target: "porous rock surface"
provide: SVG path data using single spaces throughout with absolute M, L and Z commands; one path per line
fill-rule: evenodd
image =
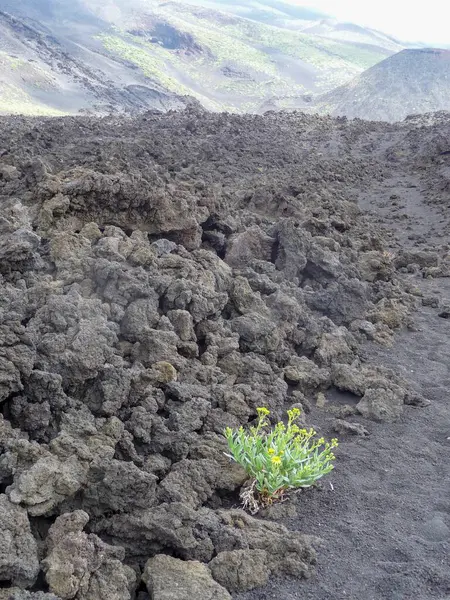
M 122 547 L 106 545 L 97 535 L 84 533 L 83 529 L 89 520 L 89 515 L 83 511 L 78 510 L 71 513 L 67 513 L 59 516 L 49 530 L 47 541 L 47 555 L 42 562 L 42 567 L 50 590 L 55 593 L 63 600 L 70 600 L 74 598 L 81 600 L 129 600 L 135 588 L 136 573 L 129 567 L 121 563 L 125 557 L 125 553 Z
M 222 599 L 229 593 L 262 585 L 272 573 L 309 576 L 316 558 L 308 537 L 226 507 L 230 497 L 236 500 L 246 474 L 224 456 L 223 427 L 245 425 L 255 419 L 257 406 L 268 406 L 275 421 L 293 403 L 307 403 L 334 386 L 362 398 L 352 411 L 381 421 L 397 418 L 404 404 L 421 404 L 407 384 L 388 370 L 362 363 L 358 347 L 367 339 L 389 344 L 395 328 L 405 325 L 416 298 L 399 284 L 395 270 L 414 260 L 425 270 L 444 268 L 440 258 L 401 255 L 395 259 L 384 253 L 382 236 L 362 218 L 351 194 L 369 179 L 382 179 L 385 165 L 354 149 L 368 136 L 388 134 L 391 127 L 404 127 L 406 145 L 415 143 L 415 125 L 372 124 L 301 115 L 234 116 L 204 113 L 193 108 L 181 113 L 148 113 L 133 120 L 74 118 L 52 119 L 3 118 L 0 166 L 0 400 L 3 417 L 0 421 L 0 519 L 12 543 L 2 540 L 0 577 L 16 599 L 132 599 L 146 564 L 145 582 L 158 559 L 168 578 L 175 563 L 192 578 L 206 578 Z M 29 591 L 41 570 L 50 589 Z
M 41 591 L 35 592 L 31 592 L 27 590 L 19 588 L 14 587 L 10 588 L 0 589 L 0 600 L 62 600 L 51 593 L 46 593 Z
M 157 555 L 147 562 L 143 575 L 143 579 L 153 600 L 183 600 L 189 598 L 195 598 L 199 600 L 232 600 L 227 590 L 213 579 L 207 566 L 197 561 L 185 561 L 165 555 Z
M 33 585 L 39 572 L 39 564 L 36 541 L 32 535 L 26 510 L 11 503 L 5 495 L 0 494 L 0 525 L 1 529 L 0 546 L 0 581 L 10 581 L 14 584 L 25 587 Z

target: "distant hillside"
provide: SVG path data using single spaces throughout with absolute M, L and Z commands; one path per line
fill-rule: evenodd
M 131 112 L 138 109 L 155 108 L 164 110 L 181 107 L 186 103 L 156 81 L 150 81 L 141 73 L 119 58 L 110 56 L 95 38 L 107 25 L 83 12 L 75 12 L 77 2 L 61 3 L 62 13 L 58 10 L 58 2 L 51 0 L 27 4 L 27 0 L 21 0 L 19 11 L 7 2 L 0 0 L 0 8 L 11 8 L 11 13 L 0 11 L 0 114 L 59 115 L 85 111 L 103 114 L 120 111 Z M 64 28 L 70 29 L 70 35 L 65 35 Z
M 436 49 L 406 49 L 392 56 L 372 67 L 348 83 L 318 98 L 314 110 L 323 113 L 329 113 L 335 116 L 344 115 L 350 118 L 358 117 L 364 119 L 395 121 L 404 119 L 407 115 L 444 110 L 450 110 L 450 50 Z
M 242 1 L 238 3 L 227 0 L 199 0 L 192 3 L 162 2 L 150 0 L 0 0 L 0 113 L 50 114 L 75 113 L 79 111 L 103 113 L 120 111 L 131 112 L 148 108 L 167 109 L 181 107 L 192 97 L 211 110 L 253 112 L 273 98 L 302 97 L 311 93 L 323 94 L 345 83 L 403 47 L 399 42 L 378 32 L 348 24 L 337 23 L 316 12 L 278 0 Z

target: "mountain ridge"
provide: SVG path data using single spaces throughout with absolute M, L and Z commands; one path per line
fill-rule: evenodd
M 133 112 L 148 108 L 163 110 L 180 108 L 190 102 L 184 96 L 192 96 L 209 109 L 236 112 L 255 112 L 263 102 L 274 96 L 316 94 L 324 93 L 348 81 L 369 67 L 402 48 L 396 41 L 367 29 L 350 32 L 348 26 L 328 23 L 321 35 L 302 31 L 315 23 L 299 17 L 317 17 L 316 24 L 324 23 L 323 16 L 272 0 L 258 3 L 259 14 L 277 14 L 271 24 L 228 12 L 230 2 L 205 2 L 198 4 L 133 0 L 111 0 L 107 2 L 76 0 L 68 4 L 59 0 L 46 0 L 38 3 L 25 0 L 18 5 L 8 0 L 0 0 L 0 30 L 4 37 L 0 49 L 0 77 L 3 85 L 0 97 L 0 113 L 57 114 L 83 112 L 106 114 L 113 112 Z M 250 16 L 255 3 L 242 2 Z M 27 36 L 27 29 L 33 31 L 34 43 Z

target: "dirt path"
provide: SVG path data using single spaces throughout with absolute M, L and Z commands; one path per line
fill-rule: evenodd
M 236 596 L 236 600 L 302 599 L 327 600 L 444 600 L 450 597 L 450 320 L 439 317 L 440 309 L 422 306 L 414 316 L 415 331 L 400 331 L 392 348 L 368 345 L 366 358 L 394 369 L 414 384 L 431 403 L 427 408 L 409 408 L 400 420 L 392 424 L 363 423 L 371 431 L 367 438 L 343 439 L 339 449 L 339 464 L 331 479 L 324 484 L 321 492 L 303 493 L 297 499 L 297 517 L 288 520 L 289 527 L 322 537 L 324 544 L 320 549 L 316 576 L 306 582 L 275 580 L 265 590 Z M 422 249 L 442 246 L 450 215 L 437 206 L 430 206 L 422 194 L 420 179 L 413 174 L 393 170 L 392 175 L 363 192 L 359 205 L 375 220 L 383 224 L 389 235 L 392 249 L 413 247 Z M 427 280 L 405 273 L 426 296 L 434 296 L 450 304 L 450 279 L 443 278 Z M 312 420 L 321 418 L 313 413 Z

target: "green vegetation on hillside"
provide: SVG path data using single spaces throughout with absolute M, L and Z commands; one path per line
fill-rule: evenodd
M 67 113 L 60 111 L 42 103 L 32 97 L 24 88 L 40 90 L 47 89 L 51 86 L 51 79 L 49 74 L 45 72 L 38 66 L 30 63 L 22 58 L 16 56 L 12 56 L 6 52 L 0 50 L 0 73 L 3 79 L 2 85 L 0 87 L 0 114 L 21 114 L 29 116 L 60 116 Z M 23 88 L 20 84 L 24 84 Z
M 118 32 L 114 35 L 102 34 L 99 38 L 107 50 L 123 59 L 128 61 L 140 68 L 144 75 L 171 92 L 181 95 L 190 95 L 196 97 L 209 108 L 219 110 L 223 108 L 217 102 L 211 101 L 205 96 L 180 82 L 176 76 L 171 76 L 168 72 L 170 68 L 178 62 L 175 55 L 169 51 L 156 44 L 148 44 L 142 41 L 139 37 L 124 33 L 120 36 Z
M 0 114 L 3 115 L 11 114 L 15 115 L 38 116 L 62 116 L 70 113 L 66 111 L 61 111 L 39 102 L 34 99 L 22 89 L 17 86 L 9 84 L 3 84 L 0 90 Z
M 39 43 L 30 45 L 26 36 L 28 24 L 20 31 L 5 18 L 0 24 L 8 33 L 4 38 L 24 42 L 16 47 L 14 42 L 6 42 L 0 51 L 0 79 L 4 82 L 0 94 L 0 112 L 35 114 L 62 114 L 56 107 L 68 107 L 66 111 L 103 107 L 107 110 L 131 110 L 145 106 L 181 105 L 179 96 L 194 96 L 208 109 L 235 112 L 258 111 L 275 100 L 304 107 L 304 94 L 320 95 L 346 83 L 384 58 L 393 50 L 383 46 L 383 36 L 372 35 L 369 29 L 362 36 L 368 43 L 328 37 L 326 26 L 324 35 L 301 33 L 302 22 L 295 23 L 294 15 L 289 23 L 300 28 L 288 29 L 283 19 L 271 18 L 266 9 L 267 22 L 251 18 L 252 11 L 244 13 L 250 18 L 240 17 L 234 6 L 231 14 L 176 1 L 131 3 L 111 0 L 111 8 L 118 7 L 118 11 L 103 11 L 103 2 L 84 3 L 79 23 L 69 9 L 65 15 L 68 23 L 74 25 L 71 33 L 43 11 L 42 22 L 48 30 L 55 30 L 54 39 L 42 34 Z M 155 92 L 144 98 L 133 94 L 134 86 L 146 86 Z M 80 26 L 83 18 L 101 17 L 89 30 Z M 73 56 L 61 48 L 72 48 L 75 38 L 78 49 Z M 228 0 L 221 6 L 227 11 Z M 38 48 L 46 47 L 45 56 Z M 325 30 L 319 24 L 318 31 Z
M 177 30 L 191 35 L 197 47 L 191 52 L 168 49 L 159 44 L 150 41 L 151 35 L 138 35 L 116 28 L 112 31 L 99 36 L 105 48 L 111 53 L 139 67 L 143 74 L 164 88 L 177 94 L 194 96 L 208 108 L 215 110 L 255 110 L 265 99 L 275 96 L 300 96 L 309 90 L 304 87 L 301 73 L 303 68 L 307 79 L 315 80 L 316 91 L 326 91 L 345 82 L 385 57 L 383 50 L 359 48 L 350 43 L 341 42 L 276 27 L 245 19 L 220 17 L 220 13 L 198 9 L 192 6 L 168 4 L 159 9 L 157 17 Z M 149 24 L 143 16 L 142 22 L 135 27 L 145 33 Z M 227 76 L 223 73 L 222 68 L 231 68 L 231 73 Z

